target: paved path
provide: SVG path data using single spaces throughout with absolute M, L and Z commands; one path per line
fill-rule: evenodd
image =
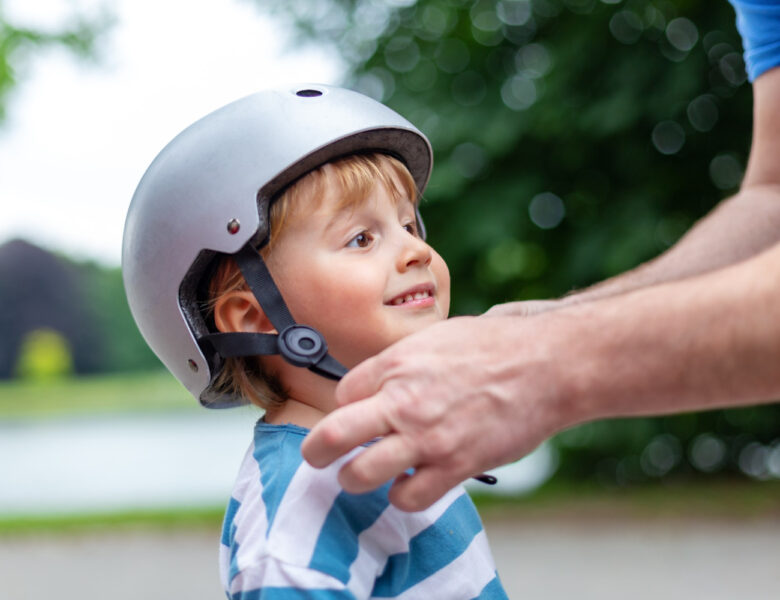
M 694 520 L 652 521 L 593 519 L 551 519 L 523 520 L 493 517 L 485 522 L 501 575 L 511 599 L 534 600 L 635 600 L 656 599 L 759 600 L 780 598 L 780 519 L 752 521 Z M 62 536 L 23 536 L 16 538 L 0 538 L 0 600 L 103 600 L 109 597 L 113 600 L 210 600 L 223 598 L 218 584 L 215 531 L 162 531 L 136 530 L 126 533 L 97 533 Z

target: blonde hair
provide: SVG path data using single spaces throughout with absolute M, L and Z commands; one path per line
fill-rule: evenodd
M 335 210 L 357 208 L 370 194 L 376 185 L 381 184 L 389 193 L 395 203 L 407 198 L 416 204 L 419 198 L 415 182 L 408 170 L 400 161 L 386 154 L 373 153 L 351 155 L 330 162 L 308 173 L 283 191 L 281 195 L 270 204 L 269 215 L 270 233 L 267 244 L 259 251 L 266 260 L 291 222 L 316 210 L 328 186 L 337 186 L 339 197 Z M 257 357 L 232 357 L 226 359 L 222 369 L 211 386 L 214 393 L 239 396 L 264 409 L 280 406 L 289 397 L 279 378 L 265 369 Z M 208 287 L 207 317 L 211 317 L 218 300 L 227 293 L 249 289 L 234 259 L 230 256 L 222 256 Z

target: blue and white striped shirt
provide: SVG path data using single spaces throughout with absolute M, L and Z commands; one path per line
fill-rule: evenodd
M 312 469 L 302 458 L 299 448 L 308 430 L 292 425 L 273 425 L 260 421 L 255 428 L 254 441 L 243 461 L 225 517 L 220 552 L 221 577 L 228 597 L 233 600 L 404 598 L 408 599 L 487 600 L 507 598 L 498 578 L 482 524 L 470 498 L 459 485 L 429 509 L 414 513 L 402 512 L 388 503 L 389 484 L 373 492 L 354 496 L 343 491 L 337 481 L 338 469 L 362 447 L 323 470 Z

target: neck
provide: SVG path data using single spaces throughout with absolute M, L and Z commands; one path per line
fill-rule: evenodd
M 327 413 L 320 409 L 305 402 L 289 398 L 279 407 L 267 410 L 265 414 L 264 420 L 269 423 L 274 424 L 292 424 L 309 429 L 313 428 Z
M 291 424 L 310 429 L 315 425 L 325 416 L 336 408 L 335 395 L 336 382 L 325 378 L 310 371 L 288 364 L 278 357 L 267 357 L 273 359 L 268 366 L 285 385 L 288 397 L 281 406 L 267 410 L 264 418 L 266 422 L 273 424 Z

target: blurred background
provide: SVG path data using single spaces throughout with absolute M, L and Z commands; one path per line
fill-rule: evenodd
M 453 281 L 453 314 L 475 314 L 508 300 L 555 297 L 634 267 L 667 249 L 697 220 L 740 186 L 750 141 L 751 100 L 732 8 L 725 0 L 306 0 L 238 0 L 134 2 L 127 0 L 0 0 L 0 552 L 0 598 L 97 597 L 109 585 L 119 597 L 217 597 L 216 550 L 221 511 L 258 412 L 249 408 L 212 412 L 201 410 L 144 345 L 127 308 L 119 267 L 123 220 L 135 186 L 156 153 L 179 131 L 207 112 L 260 88 L 300 81 L 343 84 L 368 94 L 400 111 L 426 133 L 435 148 L 435 169 L 422 206 L 430 241 L 448 261 Z M 510 597 L 652 597 L 771 598 L 780 588 L 775 562 L 780 548 L 780 405 L 588 424 L 565 432 L 516 465 L 503 469 L 497 491 L 471 488 L 483 514 Z

